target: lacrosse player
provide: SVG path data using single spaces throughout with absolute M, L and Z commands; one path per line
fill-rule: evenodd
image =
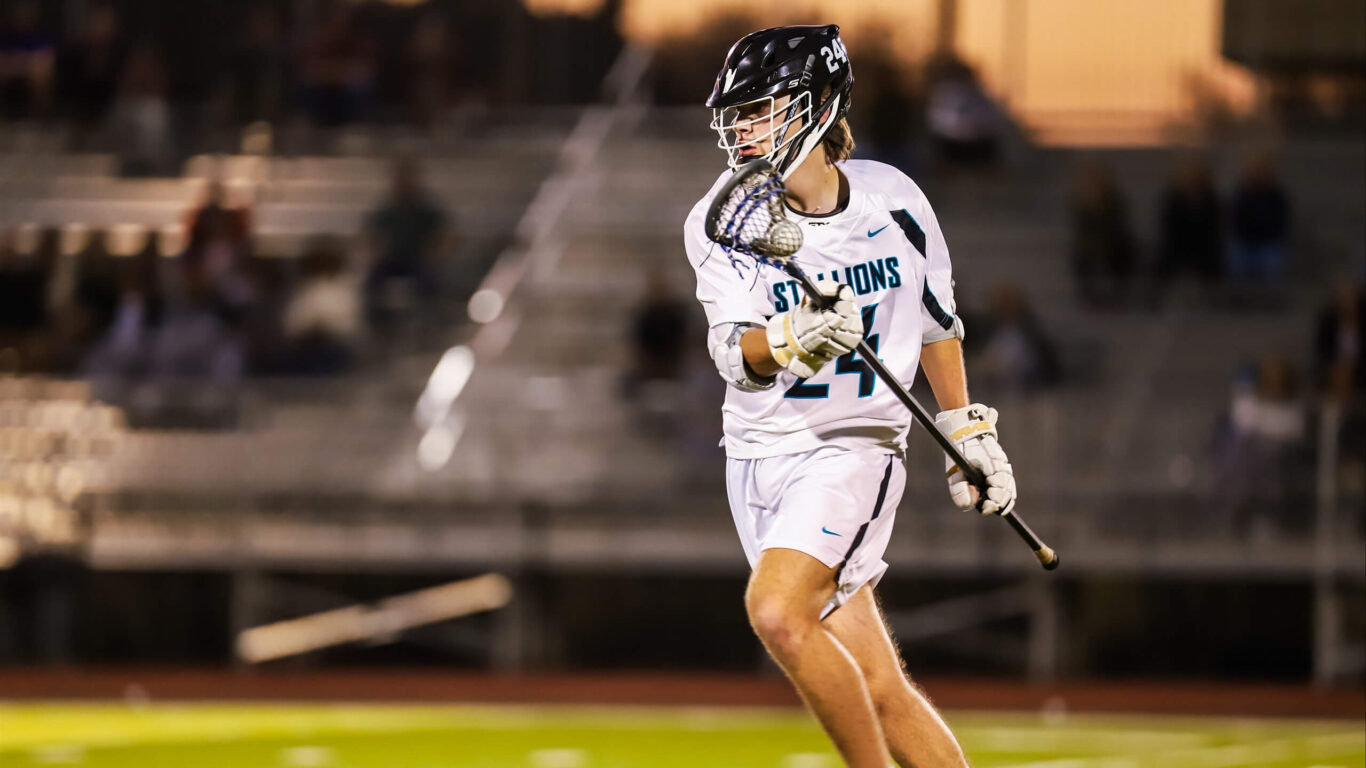
M 845 118 L 854 76 L 836 25 L 772 28 L 747 35 L 732 46 L 708 102 L 730 168 L 692 210 L 683 231 L 709 328 L 708 347 L 721 376 L 730 384 L 723 408 L 728 494 L 738 533 L 753 570 L 744 601 L 754 630 L 831 737 L 847 764 L 859 768 L 966 766 L 965 756 L 947 726 L 907 676 L 874 594 L 905 480 L 904 447 L 912 416 L 854 351 L 862 338 L 907 385 L 921 367 L 942 410 L 935 422 L 989 480 L 982 495 L 948 462 L 949 493 L 958 506 L 990 514 L 1011 510 L 1016 497 L 1011 467 L 997 440 L 996 411 L 968 399 L 947 247 L 933 212 L 920 189 L 897 169 L 877 162 L 848 159 L 853 143 Z M 736 167 L 761 156 L 771 162 L 787 185 L 786 214 L 805 234 L 795 258 L 832 302 L 825 310 L 803 297 L 797 281 L 775 266 L 744 258 L 708 240 L 703 225 L 710 203 Z

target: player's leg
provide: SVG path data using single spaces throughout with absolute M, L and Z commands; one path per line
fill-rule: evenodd
M 829 735 L 850 768 L 887 768 L 892 761 L 859 666 L 847 650 L 822 625 L 819 616 L 835 587 L 834 570 L 808 554 L 793 549 L 775 548 L 764 550 L 754 570 L 745 597 L 746 608 L 754 630 Z
M 911 682 L 875 597 L 873 587 L 867 584 L 823 621 L 824 626 L 854 658 L 862 673 L 891 752 L 897 763 L 905 768 L 962 768 L 969 765 L 954 736 L 922 692 Z

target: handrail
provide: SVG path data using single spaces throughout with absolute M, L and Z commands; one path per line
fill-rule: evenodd
M 548 273 L 559 259 L 562 224 L 567 208 L 591 178 L 590 170 L 612 130 L 636 107 L 637 94 L 652 57 L 648 49 L 634 45 L 624 48 L 602 82 L 606 105 L 587 106 L 561 148 L 556 170 L 544 180 L 516 226 L 514 241 L 501 253 L 466 306 L 470 319 L 481 325 L 469 343 L 448 349 L 441 359 L 448 360 L 452 354 L 468 361 L 469 370 L 462 375 L 466 381 L 473 373 L 476 362 L 486 363 L 502 355 L 520 325 L 520 313 L 511 302 L 517 289 L 528 275 Z M 418 426 L 425 430 L 417 448 L 420 465 L 432 472 L 445 466 L 453 453 L 465 423 L 464 414 L 454 406 L 463 388 L 442 387 L 440 362 L 421 398 L 417 418 Z

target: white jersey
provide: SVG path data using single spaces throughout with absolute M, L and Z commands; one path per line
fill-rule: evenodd
M 919 187 L 896 168 L 874 161 L 850 160 L 838 165 L 849 181 L 849 201 L 842 211 L 808 217 L 788 208 L 788 217 L 801 225 L 805 238 L 795 260 L 813 279 L 828 278 L 852 286 L 863 313 L 866 340 L 896 377 L 909 387 L 917 372 L 922 344 L 963 335 L 956 317 L 948 250 L 933 211 Z M 741 459 L 761 458 L 809 451 L 831 444 L 863 449 L 875 447 L 890 453 L 903 451 L 912 414 L 854 352 L 830 363 L 808 381 L 782 370 L 774 387 L 757 392 L 728 387 L 724 407 L 724 443 L 729 457 Z M 697 278 L 697 296 L 705 308 L 710 328 L 738 323 L 763 325 L 770 316 L 790 309 L 802 294 L 798 282 L 776 267 L 759 265 L 747 256 L 731 255 L 704 235 L 704 217 L 712 198 L 733 172 L 727 170 L 692 210 L 684 226 L 686 251 Z

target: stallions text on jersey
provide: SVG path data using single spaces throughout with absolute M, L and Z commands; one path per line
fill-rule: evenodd
M 863 315 L 866 342 L 907 387 L 917 372 L 922 344 L 962 336 L 962 326 L 956 317 L 948 249 L 930 205 L 916 184 L 892 166 L 868 160 L 849 160 L 838 165 L 850 183 L 848 203 L 841 211 L 808 216 L 788 208 L 788 216 L 802 227 L 805 242 L 794 258 L 813 279 L 832 279 L 852 287 Z M 854 351 L 825 365 L 814 377 L 802 380 L 784 369 L 772 388 L 755 392 L 728 387 L 724 408 L 724 445 L 730 458 L 751 459 L 802 452 L 833 444 L 856 448 L 880 448 L 890 453 L 903 451 L 911 417 L 908 411 Z M 710 328 L 732 324 L 763 325 L 770 316 L 791 309 L 803 296 L 798 282 L 776 267 L 731 254 L 705 237 L 703 222 L 709 202 L 733 172 L 727 170 L 691 211 L 684 228 L 687 254 L 697 278 L 697 297 L 703 304 Z

